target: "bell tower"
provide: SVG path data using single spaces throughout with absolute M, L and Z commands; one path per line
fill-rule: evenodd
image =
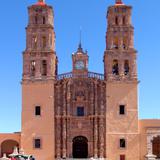
M 26 49 L 23 55 L 23 79 L 26 80 L 50 79 L 54 79 L 57 73 L 57 59 L 55 51 L 55 35 L 53 23 L 53 12 L 52 7 L 45 4 L 44 0 L 39 0 L 36 4 L 31 6 L 28 8 L 29 16 L 29 21 L 28 25 L 26 29 L 27 38 L 26 43 Z
M 131 12 L 132 8 L 133 7 L 124 5 L 121 0 L 117 0 L 114 6 L 109 7 L 107 15 L 108 23 L 108 25 L 106 37 L 106 49 L 104 57 L 105 63 L 104 62 L 105 74 L 105 78 L 108 80 L 114 79 L 121 80 L 119 79 L 132 80 L 136 80 L 137 78 L 136 57 L 136 51 L 134 48 L 134 40 L 133 42 L 134 34 L 134 29 L 131 22 Z
M 136 62 L 137 52 L 134 48 L 134 39 L 133 41 L 134 33 L 134 28 L 131 22 L 131 15 L 132 7 L 124 4 L 121 0 L 116 0 L 114 5 L 108 8 L 107 16 L 108 24 L 106 36 L 106 49 L 104 55 L 104 72 L 106 84 L 106 96 L 107 110 L 106 115 L 107 119 L 106 124 L 107 129 L 106 138 L 107 144 L 106 148 L 107 152 L 106 155 L 108 159 L 117 160 L 117 159 L 124 160 L 132 160 L 139 159 L 139 148 L 138 117 L 138 98 L 137 100 L 138 93 L 137 66 Z M 133 142 L 136 141 L 136 143 Z
M 41 160 L 53 160 L 55 155 L 54 151 L 55 151 L 54 145 L 55 141 L 54 132 L 54 85 L 57 73 L 57 58 L 55 50 L 55 43 L 54 20 L 54 16 L 52 7 L 46 4 L 44 0 L 40 0 L 35 4 L 28 7 L 29 20 L 26 29 L 26 48 L 23 54 L 23 66 L 22 89 L 22 126 L 21 147 L 25 153 L 29 154 L 34 155 L 36 159 Z

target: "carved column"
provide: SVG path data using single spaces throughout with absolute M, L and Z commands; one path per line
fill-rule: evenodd
M 62 153 L 62 158 L 66 158 L 66 134 L 67 136 L 66 129 L 66 118 L 63 117 L 62 124 L 63 125 L 62 132 L 63 132 L 62 135 L 63 136 L 62 141 L 62 148 L 63 146 Z
M 95 100 L 95 103 L 94 112 L 96 116 L 98 113 L 97 107 L 98 103 L 98 98 L 97 85 L 97 80 L 94 85 L 95 85 L 95 98 L 94 96 Z
M 90 111 L 92 116 L 93 114 L 94 116 L 94 83 L 92 83 L 91 89 L 91 93 L 90 97 L 91 105 L 90 110 L 92 111 Z
M 97 90 L 97 82 L 95 82 L 95 98 L 94 96 L 95 100 L 95 104 L 94 113 L 95 111 L 94 120 L 94 158 L 98 158 L 98 129 L 97 118 L 98 114 L 97 107 L 98 103 L 97 99 L 98 101 L 97 95 L 98 97 Z
M 108 36 L 107 41 L 108 46 L 107 47 L 108 49 L 112 49 L 114 44 L 113 41 L 115 40 L 111 37 L 113 36 Z
M 131 63 L 130 61 L 131 65 L 130 63 L 131 71 L 131 77 L 133 78 L 137 78 L 137 69 L 136 60 L 136 56 L 135 54 L 132 58 Z
M 56 130 L 57 128 L 56 134 L 57 132 L 56 137 L 56 143 L 57 141 L 56 146 L 56 155 L 57 159 L 60 159 L 61 157 L 61 117 L 60 116 L 56 118 L 56 126 L 57 124 Z
M 70 80 L 67 85 L 67 116 L 71 115 L 70 114 L 71 98 L 71 85 Z
M 152 138 L 153 140 L 152 135 L 148 134 L 150 135 L 147 135 L 147 146 L 148 154 L 152 154 Z
M 91 146 L 92 146 L 92 153 L 91 153 L 93 158 L 94 154 L 94 116 L 93 118 L 94 112 L 94 82 L 92 82 L 91 86 L 91 90 L 90 94 L 91 92 L 90 99 L 90 106 L 91 104 L 90 109 L 91 111 L 90 112 L 92 116 L 91 116 L 90 120 L 93 128 L 92 129 L 93 132 L 92 133 L 93 137 L 92 135 L 93 139 L 92 140 L 93 142 Z
M 123 37 L 120 37 L 119 40 L 119 48 L 122 49 L 123 49 Z
M 42 78 L 41 77 L 41 62 L 38 58 L 36 61 L 36 66 L 35 75 L 36 79 Z M 41 56 L 39 54 L 35 56 Z
M 154 160 L 157 158 L 155 157 L 157 156 L 153 155 L 153 151 L 152 146 L 153 135 L 149 134 L 147 136 L 147 146 L 148 154 L 146 156 L 146 160 Z
M 123 60 L 119 60 L 119 65 L 118 63 L 119 67 L 119 74 L 122 78 L 124 75 L 124 61 Z
M 101 86 L 101 91 L 100 98 L 101 96 L 100 108 L 100 112 L 99 127 L 99 139 L 100 143 L 99 141 L 100 145 L 100 149 L 99 154 L 100 158 L 103 158 L 104 156 L 104 146 L 105 148 L 104 143 L 105 143 L 104 140 L 105 142 L 104 136 L 105 130 L 104 125 L 105 127 L 104 120 L 104 112 L 105 114 L 104 107 L 104 99 L 103 94 L 104 96 L 103 83 Z
M 129 48 L 134 48 L 134 35 L 133 37 L 134 33 L 132 31 L 129 36 Z M 128 20 L 130 21 L 130 19 Z M 131 22 L 129 22 L 129 23 L 130 23 Z
M 60 107 L 61 109 L 60 104 L 61 106 L 60 97 L 60 86 L 58 86 L 57 89 L 57 111 L 56 115 L 57 113 L 56 118 L 56 153 L 57 159 L 61 158 L 61 112 Z
M 68 148 L 70 147 L 68 146 L 69 144 L 68 145 L 69 140 L 68 136 L 69 134 L 70 128 L 69 123 L 70 125 L 70 113 L 71 99 L 71 84 L 70 79 L 67 84 L 67 110 L 66 108 L 67 112 L 67 117 L 66 121 L 67 125 L 67 129 L 68 133 L 66 131 L 66 140 L 67 148 Z M 67 156 L 68 158 L 70 153 L 69 149 L 67 149 Z
M 66 149 L 67 151 L 66 147 L 66 142 L 67 134 L 67 130 L 66 126 L 67 128 L 66 123 L 66 84 L 64 81 L 63 88 L 63 113 L 62 126 L 63 126 L 62 129 L 62 158 L 66 158 Z
M 98 128 L 97 121 L 97 117 L 95 117 L 94 120 L 94 158 L 98 158 L 98 148 L 97 150 L 98 146 Z

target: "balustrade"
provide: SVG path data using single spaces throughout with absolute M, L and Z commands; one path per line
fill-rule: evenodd
M 67 79 L 68 78 L 93 78 L 101 80 L 104 80 L 104 75 L 99 73 L 89 72 L 87 73 L 89 74 L 74 74 L 71 72 L 66 73 L 57 75 L 57 80 Z

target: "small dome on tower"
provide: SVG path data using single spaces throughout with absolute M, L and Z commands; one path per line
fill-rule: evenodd
M 46 5 L 45 0 L 38 0 L 38 3 L 37 1 L 36 5 L 45 6 Z
M 116 0 L 116 3 L 114 4 L 119 5 L 123 5 L 123 4 L 122 0 Z
M 87 52 L 84 52 L 82 46 L 81 41 L 78 46 L 77 52 L 74 54 L 87 54 Z
M 78 48 L 77 53 L 83 53 L 83 49 L 81 44 L 80 42 Z

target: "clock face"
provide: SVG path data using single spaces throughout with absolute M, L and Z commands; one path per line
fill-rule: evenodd
M 83 61 L 77 61 L 75 65 L 75 68 L 78 69 L 84 69 L 85 66 Z

